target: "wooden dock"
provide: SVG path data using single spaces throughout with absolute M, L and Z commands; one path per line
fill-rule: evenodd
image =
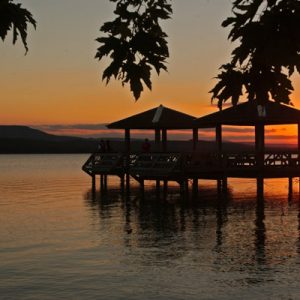
M 193 188 L 197 191 L 198 180 L 203 179 L 208 179 L 220 181 L 223 187 L 227 188 L 227 178 L 256 178 L 262 180 L 265 178 L 287 178 L 300 177 L 300 156 L 298 152 L 293 152 L 289 151 L 281 152 L 266 152 L 263 156 L 263 161 L 260 161 L 260 155 L 253 153 L 204 153 L 200 152 L 186 153 L 132 153 L 129 155 L 122 153 L 95 153 L 91 155 L 82 168 L 85 172 L 91 176 L 93 188 L 95 188 L 95 178 L 98 174 L 101 179 L 101 187 L 107 176 L 118 176 L 121 180 L 121 185 L 125 184 L 124 178 L 127 176 L 126 185 L 129 184 L 129 176 L 135 179 L 143 188 L 145 180 L 154 180 L 158 185 L 161 180 L 165 185 L 170 181 L 178 182 L 181 187 L 186 189 L 186 185 L 187 181 L 193 181 Z
M 124 153 L 113 153 L 93 154 L 83 166 L 83 170 L 92 177 L 93 189 L 95 188 L 95 177 L 99 174 L 102 181 L 103 176 L 117 175 L 121 178 L 121 182 L 124 186 L 124 176 L 126 180 L 125 188 L 129 186 L 130 176 L 136 180 L 144 188 L 144 180 L 155 180 L 159 191 L 161 180 L 166 188 L 169 180 L 178 182 L 183 192 L 188 190 L 188 182 L 193 181 L 193 190 L 197 192 L 198 188 L 198 180 L 203 179 L 218 180 L 218 189 L 227 190 L 227 178 L 257 178 L 257 191 L 262 191 L 264 178 L 288 178 L 290 191 L 293 177 L 300 177 L 300 110 L 290 106 L 280 104 L 274 101 L 268 101 L 262 104 L 255 101 L 249 101 L 197 118 L 163 106 L 148 110 L 107 125 L 109 129 L 124 130 Z M 297 126 L 297 151 L 269 151 L 265 146 L 265 127 L 271 125 L 285 125 L 287 124 Z M 223 126 L 249 126 L 253 128 L 254 136 L 254 152 L 236 153 L 226 153 L 223 145 Z M 139 153 L 133 153 L 131 146 L 131 130 L 152 130 L 154 134 L 154 149 L 162 152 Z M 192 136 L 191 153 L 178 153 L 170 152 L 168 145 L 168 132 L 172 130 L 191 130 Z M 215 132 L 215 152 L 204 153 L 199 138 L 199 130 L 212 127 Z

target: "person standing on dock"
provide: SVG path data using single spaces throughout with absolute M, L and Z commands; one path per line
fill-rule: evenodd
M 146 153 L 150 152 L 151 148 L 151 145 L 148 139 L 146 138 L 143 143 L 142 146 L 142 152 Z
M 106 152 L 112 152 L 112 148 L 110 142 L 110 140 L 106 140 L 105 144 L 105 148 Z
M 101 139 L 97 149 L 97 152 L 101 153 L 105 153 L 106 151 L 106 144 L 104 140 L 102 139 Z

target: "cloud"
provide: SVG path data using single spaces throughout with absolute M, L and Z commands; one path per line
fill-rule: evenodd
M 49 125 L 39 125 L 34 127 L 41 130 L 49 131 L 53 131 L 58 130 L 56 131 L 63 130 L 71 129 L 74 130 L 103 130 L 107 129 L 106 126 L 106 124 L 64 124 L 53 124 Z
M 55 124 L 37 125 L 33 127 L 51 134 L 58 135 L 74 136 L 94 138 L 124 138 L 124 130 L 110 129 L 106 128 L 106 124 L 101 123 L 99 124 Z M 254 142 L 254 127 L 246 127 L 224 126 L 223 129 L 223 137 L 224 141 L 245 142 Z M 297 135 L 289 135 L 283 134 L 286 130 L 286 128 L 265 128 L 266 138 L 268 142 L 273 142 L 287 141 L 296 143 L 297 139 Z M 169 140 L 192 140 L 192 130 L 169 130 L 167 134 Z M 149 138 L 150 140 L 154 139 L 154 130 L 132 130 L 131 133 L 132 138 Z M 208 129 L 199 129 L 199 140 L 215 140 L 215 128 L 210 128 Z
M 229 132 L 232 133 L 249 133 L 254 134 L 255 130 L 253 126 L 246 127 L 228 126 L 223 126 L 222 128 L 222 132 L 225 133 Z M 265 133 L 275 133 L 279 131 L 286 131 L 286 128 L 265 128 Z M 215 132 L 215 129 L 213 128 L 202 128 L 204 129 L 199 129 L 199 132 Z

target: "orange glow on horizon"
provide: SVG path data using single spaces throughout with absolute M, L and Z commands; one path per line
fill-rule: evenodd
M 29 53 L 24 57 L 24 49 L 20 42 L 13 46 L 7 41 L 0 43 L 1 57 L 1 65 L 0 80 L 1 84 L 0 123 L 6 125 L 26 125 L 34 127 L 41 127 L 46 124 L 51 125 L 59 124 L 69 128 L 47 131 L 55 134 L 78 135 L 104 134 L 108 131 L 73 128 L 69 126 L 76 124 L 103 124 L 112 122 L 161 105 L 198 117 L 217 111 L 216 105 L 212 105 L 209 92 L 216 82 L 214 78 L 218 73 L 218 68 L 229 60 L 232 46 L 227 39 L 228 31 L 220 26 L 223 20 L 232 13 L 230 1 L 206 1 L 207 3 L 199 5 L 199 1 L 190 1 L 188 6 L 182 1 L 174 1 L 174 15 L 172 20 L 166 24 L 166 31 L 169 35 L 170 55 L 168 62 L 168 73 L 162 72 L 159 77 L 153 72 L 153 91 L 145 90 L 140 100 L 135 102 L 128 86 L 122 88 L 121 84 L 113 80 L 106 86 L 101 80 L 102 73 L 108 62 L 99 62 L 93 58 L 98 45 L 94 39 L 100 35 L 99 28 L 103 22 L 112 19 L 112 6 L 107 1 L 97 1 L 87 5 L 82 1 L 45 1 L 26 0 L 23 4 L 32 11 L 38 20 L 37 30 L 29 29 L 28 39 Z M 288 126 L 282 126 L 275 132 L 268 131 L 267 141 L 293 143 L 297 130 Z M 290 96 L 296 108 L 300 108 L 300 75 L 295 73 L 292 78 L 295 92 Z M 224 134 L 224 138 L 235 141 L 239 139 L 244 141 L 253 140 L 252 133 L 231 132 Z M 199 137 L 213 139 L 213 134 L 199 131 Z M 191 139 L 190 135 L 180 132 L 174 133 Z M 68 14 L 70 4 L 73 9 L 72 14 Z M 85 17 L 81 14 L 85 10 Z

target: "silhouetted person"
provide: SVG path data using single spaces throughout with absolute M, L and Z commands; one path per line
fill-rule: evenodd
M 106 144 L 104 140 L 102 139 L 101 139 L 99 144 L 98 147 L 97 152 L 104 153 L 106 152 Z
M 106 146 L 105 144 L 106 148 L 106 152 L 112 152 L 112 148 L 110 142 L 110 140 L 106 140 Z
M 151 145 L 148 139 L 146 138 L 143 143 L 142 146 L 142 151 L 145 152 L 150 152 L 151 146 Z

